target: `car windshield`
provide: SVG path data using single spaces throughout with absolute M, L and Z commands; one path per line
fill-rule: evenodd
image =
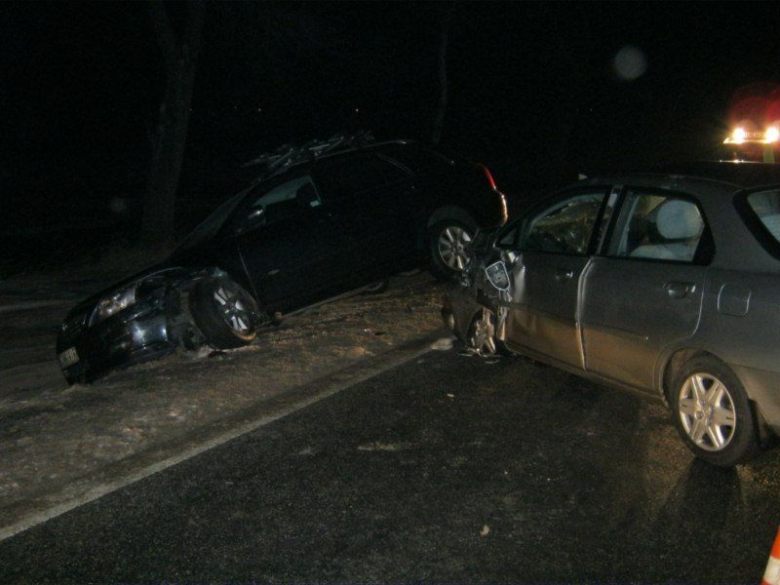
M 218 207 L 187 236 L 181 243 L 177 249 L 177 252 L 188 250 L 198 246 L 203 242 L 213 237 L 219 230 L 224 223 L 246 194 L 248 190 L 247 188 L 224 202 Z

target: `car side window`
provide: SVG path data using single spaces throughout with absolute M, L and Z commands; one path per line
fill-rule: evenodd
M 318 207 L 321 203 L 315 185 L 309 175 L 303 175 L 277 185 L 256 198 L 250 205 L 250 209 L 262 207 L 267 222 L 272 222 L 296 215 L 308 209 Z
M 408 174 L 395 164 L 381 159 L 373 155 L 365 155 L 322 166 L 316 170 L 316 179 L 326 197 L 330 196 L 337 199 L 350 196 L 360 192 L 408 178 Z
M 780 189 L 773 189 L 771 190 L 758 192 L 750 194 L 747 198 L 747 202 L 750 207 L 766 230 L 780 244 Z
M 521 224 L 518 246 L 520 250 L 538 251 L 578 255 L 586 255 L 605 195 L 604 191 L 596 193 L 581 193 L 556 202 L 530 217 Z M 511 232 L 506 234 L 502 240 L 512 237 Z
M 626 196 L 619 223 L 609 247 L 609 255 L 615 257 L 670 261 L 689 263 L 694 262 L 705 232 L 705 221 L 697 204 L 688 198 L 656 192 L 629 191 Z

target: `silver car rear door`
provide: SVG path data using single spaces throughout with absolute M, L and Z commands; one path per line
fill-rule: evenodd
M 583 280 L 581 318 L 586 366 L 589 371 L 639 388 L 652 389 L 656 362 L 663 348 L 676 341 L 693 335 L 699 323 L 707 265 L 712 257 L 712 238 L 700 205 L 694 198 L 658 189 L 647 190 L 628 188 L 617 222 L 602 254 L 594 257 Z

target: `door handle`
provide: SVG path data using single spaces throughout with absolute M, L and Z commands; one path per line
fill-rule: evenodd
M 574 274 L 574 270 L 558 269 L 555 272 L 555 279 L 560 282 L 572 279 Z
M 690 294 L 695 292 L 697 287 L 695 283 L 675 281 L 665 283 L 664 288 L 670 298 L 676 299 L 680 299 L 684 298 Z

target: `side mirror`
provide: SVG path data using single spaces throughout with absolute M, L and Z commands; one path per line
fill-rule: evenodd
M 265 214 L 265 209 L 260 205 L 249 210 L 245 216 L 236 223 L 236 233 L 240 234 L 260 226 L 264 224 L 266 219 Z

